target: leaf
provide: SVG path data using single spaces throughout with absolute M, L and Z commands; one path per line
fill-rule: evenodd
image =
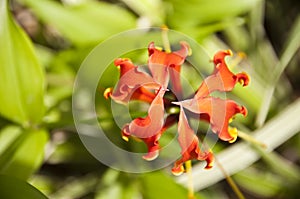
M 187 189 L 176 183 L 173 178 L 172 178 L 161 172 L 152 172 L 150 173 L 144 174 L 142 178 L 141 177 L 143 188 L 143 194 L 145 199 L 170 198 L 183 199 L 189 198 L 188 197 L 188 193 Z M 196 198 L 200 198 L 200 197 L 196 195 Z
M 162 2 L 162 0 L 141 0 L 137 1 L 133 0 L 122 0 L 124 3 L 134 11 L 140 15 L 138 16 L 145 17 L 150 20 L 151 24 L 151 25 L 155 25 L 158 26 L 164 24 L 165 12 Z
M 248 169 L 242 171 L 235 175 L 234 176 L 234 180 L 241 186 L 245 189 L 249 191 L 250 191 L 256 195 L 260 195 L 260 196 L 265 198 L 269 197 L 273 197 L 281 191 L 284 187 L 284 182 L 279 178 L 274 175 L 271 174 L 263 171 L 259 172 L 253 169 L 248 168 Z
M 6 152 L 7 149 L 11 147 L 16 140 L 21 134 L 22 132 L 20 127 L 16 126 L 8 126 L 2 129 L 1 128 L 0 135 L 0 147 L 1 145 L 0 152 L 0 156 L 1 158 L 2 154 Z
M 8 10 L 7 0 L 2 0 L 0 3 L 0 41 L 1 45 L 0 52 L 0 77 L 1 81 L 0 88 L 0 114 L 9 119 L 22 125 L 35 124 L 40 122 L 44 114 L 43 96 L 44 92 L 44 77 L 42 69 L 37 59 L 31 42 L 27 35 L 23 31 L 14 21 Z
M 249 1 L 247 0 L 226 0 L 228 1 L 218 0 L 203 1 L 193 0 L 187 2 L 179 0 L 167 0 L 172 4 L 173 10 L 168 17 L 168 21 L 172 27 L 183 29 L 198 26 L 196 25 L 201 25 L 223 20 L 224 19 L 237 16 L 245 13 L 251 10 L 260 0 Z
M 77 5 L 69 6 L 64 6 L 58 2 L 47 0 L 42 0 L 38 1 L 34 0 L 22 0 L 21 2 L 30 7 L 40 20 L 47 24 L 51 25 L 57 29 L 68 39 L 76 45 L 80 45 L 93 44 L 121 31 L 127 30 L 135 27 L 135 17 L 130 13 L 122 8 L 108 3 L 92 1 L 87 1 Z
M 13 176 L 26 180 L 32 173 L 36 171 L 43 162 L 44 150 L 45 145 L 48 139 L 48 133 L 44 130 L 28 130 L 22 133 L 20 138 L 16 142 L 17 144 L 12 147 L 12 150 L 7 150 L 3 158 L 1 155 L 0 160 L 1 164 L 0 169 L 0 173 Z
M 44 195 L 34 187 L 26 182 L 22 180 L 18 179 L 14 177 L 4 175 L 0 175 L 0 198 L 11 199 L 46 199 L 48 198 Z
M 273 97 L 274 92 L 277 85 L 282 74 L 288 65 L 289 63 L 300 47 L 300 33 L 299 35 L 300 27 L 300 16 L 298 16 L 288 36 L 287 42 L 285 44 L 283 52 L 280 58 L 275 67 L 271 69 L 270 74 L 272 74 L 270 77 L 267 85 L 263 96 L 261 105 L 260 110 L 258 113 L 257 120 L 256 122 L 258 126 L 262 125 L 265 121 L 266 120 Z
M 298 167 L 287 160 L 275 152 L 271 152 L 267 153 L 267 152 L 259 148 L 258 147 L 258 151 L 262 157 L 262 158 L 267 164 L 270 168 L 270 170 L 272 170 L 279 174 L 284 178 L 286 183 L 288 182 L 288 184 L 297 184 L 300 180 L 300 172 L 299 167 Z
M 99 175 L 96 173 L 90 173 L 81 177 L 74 178 L 73 180 L 68 180 L 67 183 L 62 184 L 65 186 L 60 187 L 59 190 L 58 190 L 52 194 L 51 194 L 50 198 L 60 199 L 73 198 L 81 198 L 94 190 L 95 187 L 98 182 L 99 178 Z

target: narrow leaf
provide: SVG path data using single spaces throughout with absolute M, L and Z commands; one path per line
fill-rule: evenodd
M 290 32 L 282 54 L 280 58 L 272 72 L 270 78 L 271 76 L 270 80 L 266 86 L 265 92 L 262 100 L 261 107 L 260 111 L 259 111 L 256 123 L 261 126 L 265 121 L 267 117 L 270 106 L 273 98 L 273 94 L 275 90 L 275 88 L 283 72 L 288 65 L 291 60 L 300 47 L 300 33 L 299 35 L 300 27 L 300 16 L 298 16 L 298 17 L 293 26 L 293 27 Z

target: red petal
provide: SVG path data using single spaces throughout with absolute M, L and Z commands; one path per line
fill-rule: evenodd
M 208 96 L 209 94 L 210 93 L 217 90 L 222 91 L 230 91 L 233 89 L 237 82 L 239 82 L 244 86 L 248 85 L 249 81 L 249 76 L 245 73 L 234 74 L 229 70 L 227 65 L 225 61 L 225 57 L 232 54 L 233 53 L 229 50 L 225 50 L 227 51 L 220 51 L 215 54 L 213 61 L 215 65 L 215 68 L 213 74 L 209 76 L 203 81 L 198 90 L 195 97 L 199 98 Z
M 114 61 L 114 65 L 118 67 L 120 70 L 120 77 L 121 77 L 127 72 L 135 68 L 136 66 L 132 63 L 130 59 L 124 58 L 119 58 Z
M 177 115 L 169 115 L 167 118 L 165 123 L 161 129 L 152 136 L 146 138 L 140 137 L 139 138 L 143 140 L 147 146 L 148 148 L 148 152 L 143 158 L 149 161 L 153 160 L 154 159 L 158 156 L 159 152 L 159 142 L 158 142 L 161 136 L 165 131 L 168 128 L 174 124 L 177 120 L 178 119 Z M 124 126 L 122 132 L 122 138 L 126 141 L 128 141 L 128 138 L 132 135 L 137 137 L 140 135 L 135 132 L 139 130 L 133 128 L 131 132 L 129 128 L 131 124 L 128 124 Z
M 204 160 L 205 158 L 207 165 L 206 163 L 205 169 L 209 169 L 213 167 L 214 161 L 214 157 L 212 151 L 209 150 L 208 153 L 207 151 L 203 157 Z
M 118 64 L 120 67 L 120 79 L 117 84 L 116 88 L 111 95 L 112 99 L 119 103 L 126 103 L 131 99 L 136 99 L 143 100 L 149 102 L 150 102 L 154 99 L 155 95 L 146 89 L 159 89 L 160 85 L 157 84 L 151 76 L 146 73 L 140 71 L 139 72 L 137 67 L 133 65 L 131 61 L 128 59 L 117 59 L 114 64 Z
M 164 122 L 164 107 L 163 98 L 165 91 L 164 89 L 160 89 L 155 98 L 152 102 L 148 110 L 148 114 L 147 117 L 143 118 L 137 118 L 132 121 L 129 126 L 129 130 L 131 134 L 139 138 L 148 138 L 153 136 L 162 129 Z
M 195 134 L 194 132 L 189 125 L 185 114 L 183 108 L 181 108 L 178 125 L 178 131 L 179 133 L 178 140 L 182 150 L 181 152 L 182 156 L 179 160 L 176 161 L 174 166 L 171 172 L 175 175 L 180 175 L 183 171 L 184 173 L 183 164 L 185 162 L 193 159 L 204 160 L 208 158 L 207 154 L 201 152 L 200 148 L 199 147 L 199 142 L 198 138 Z
M 228 131 L 229 120 L 235 115 L 239 113 L 243 114 L 245 117 L 247 114 L 247 110 L 245 107 L 237 105 L 235 101 L 229 100 L 225 100 L 218 98 L 210 97 L 205 98 L 187 100 L 180 102 L 174 104 L 181 104 L 185 108 L 189 110 L 194 113 L 201 114 L 207 114 L 211 127 L 214 132 L 218 134 L 219 138 L 225 141 L 232 141 L 236 139 L 236 135 Z
M 167 87 L 169 80 L 171 77 L 171 81 L 174 92 L 179 93 L 181 93 L 182 89 L 181 87 L 179 75 L 180 71 L 180 66 L 184 63 L 185 59 L 189 54 L 190 52 L 190 48 L 188 44 L 184 42 L 181 42 L 181 49 L 177 51 L 169 53 L 164 52 L 156 48 L 155 47 L 153 42 L 149 44 L 148 49 L 149 56 L 148 65 L 151 72 L 155 80 L 165 87 Z M 170 67 L 173 69 L 169 70 L 169 68 Z
M 165 131 L 165 130 L 171 126 L 175 123 L 177 119 L 177 115 L 169 115 L 167 118 L 165 123 L 161 130 L 155 135 L 149 138 L 144 138 L 142 139 L 146 144 L 148 148 L 148 153 L 144 156 L 143 157 L 144 159 L 149 161 L 153 160 L 159 155 L 159 151 L 160 147 L 159 146 L 159 142 L 158 142 L 161 136 Z
M 142 138 L 142 139 L 146 144 L 148 148 L 148 152 L 147 154 L 143 156 L 143 160 L 144 159 L 148 161 L 151 161 L 157 158 L 159 154 L 159 144 L 158 140 L 160 139 L 162 132 L 162 130 L 155 135 L 151 137 L 147 138 Z

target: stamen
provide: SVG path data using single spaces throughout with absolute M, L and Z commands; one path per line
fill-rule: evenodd
M 244 60 L 245 60 L 247 56 L 246 55 L 244 52 L 238 52 L 236 57 L 235 57 L 231 60 L 230 67 L 230 68 L 234 68 L 238 65 Z M 231 51 L 230 57 L 231 56 L 233 55 Z
M 107 90 L 106 88 L 103 94 L 103 95 L 105 99 L 109 99 L 111 97 L 113 90 L 113 88 L 107 88 Z
M 123 135 L 122 134 L 122 139 L 126 141 L 127 143 L 129 140 L 129 138 L 127 136 Z
M 230 127 L 229 125 L 228 130 L 229 134 L 233 137 L 229 142 L 230 143 L 232 143 L 236 141 L 238 133 L 237 128 L 233 127 Z
M 169 30 L 167 26 L 166 25 L 162 25 L 164 26 L 161 26 L 162 32 L 162 40 L 164 48 L 166 53 L 171 53 L 171 50 L 169 41 L 168 36 L 168 30 Z

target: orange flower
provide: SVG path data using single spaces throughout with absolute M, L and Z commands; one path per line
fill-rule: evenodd
M 183 90 L 180 81 L 180 74 L 181 66 L 191 51 L 189 45 L 182 41 L 180 50 L 168 53 L 156 48 L 153 42 L 148 45 L 149 58 L 148 65 L 151 75 L 147 73 L 138 70 L 138 66 L 134 66 L 132 62 L 128 59 L 116 59 L 114 64 L 120 68 L 120 79 L 115 89 L 109 88 L 105 90 L 104 95 L 107 98 L 111 97 L 116 102 L 125 104 L 132 100 L 139 100 L 150 103 L 147 116 L 143 118 L 136 118 L 128 124 L 125 124 L 122 130 L 122 138 L 127 141 L 132 136 L 142 140 L 148 146 L 148 153 L 142 157 L 150 161 L 158 157 L 160 148 L 159 144 L 159 140 L 167 128 L 178 122 L 178 139 L 181 149 L 181 157 L 176 161 L 172 171 L 176 176 L 184 172 L 183 163 L 189 160 L 205 160 L 207 163 L 206 168 L 211 168 L 213 165 L 213 155 L 210 149 L 206 151 L 201 151 L 199 145 L 199 140 L 193 129 L 190 126 L 185 110 L 210 123 L 212 131 L 218 134 L 219 138 L 225 141 L 234 142 L 237 137 L 237 130 L 229 126 L 230 120 L 237 114 L 247 115 L 247 109 L 243 106 L 238 105 L 235 101 L 222 99 L 210 96 L 213 91 L 230 92 L 239 81 L 245 87 L 249 82 L 249 76 L 245 73 L 234 74 L 229 70 L 225 61 L 225 57 L 233 53 L 229 50 L 216 52 L 213 60 L 215 67 L 214 72 L 203 81 L 196 93 L 191 99 L 182 100 Z M 164 97 L 169 85 L 179 101 L 172 102 Z M 180 105 L 180 113 L 167 115 L 164 110 L 176 105 Z

